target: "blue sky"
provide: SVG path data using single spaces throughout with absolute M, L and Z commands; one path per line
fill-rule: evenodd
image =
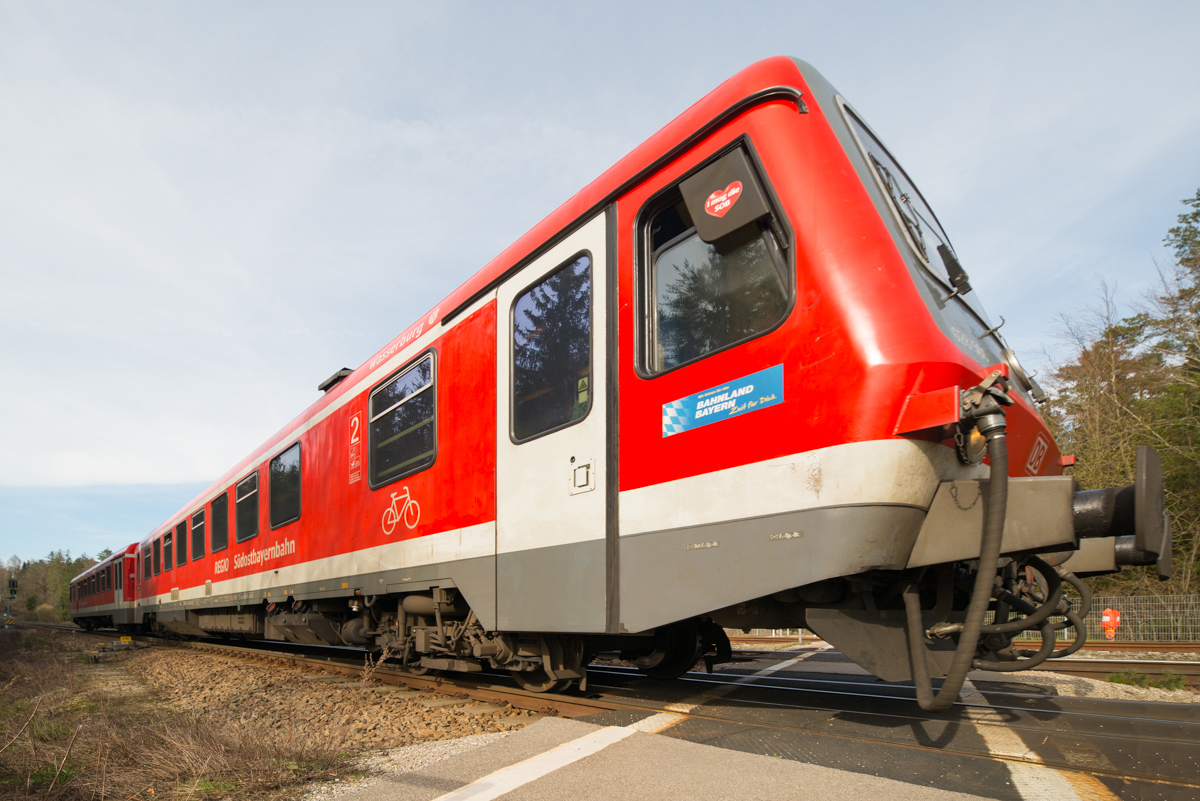
M 341 366 L 356 366 L 546 214 L 718 83 L 756 59 L 786 53 L 814 63 L 877 129 L 936 208 L 988 309 L 1028 364 L 1057 349 L 1058 318 L 1089 303 L 1103 277 L 1129 305 L 1153 284 L 1163 235 L 1200 183 L 1200 61 L 1193 48 L 1200 12 L 1196 3 L 815 4 L 793 3 L 463 4 L 253 2 L 184 4 L 98 2 L 0 5 L 0 366 L 9 383 L 0 400 L 0 557 L 36 558 L 55 548 L 92 552 L 136 540 L 316 398 L 316 384 Z

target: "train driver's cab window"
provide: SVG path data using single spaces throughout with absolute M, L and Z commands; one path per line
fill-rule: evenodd
M 773 329 L 786 317 L 791 303 L 792 282 L 785 255 L 786 235 L 747 151 L 740 148 L 726 154 L 658 197 L 643 220 L 642 245 L 646 267 L 641 276 L 644 329 L 642 366 L 648 373 L 661 373 L 725 349 Z
M 591 407 L 592 265 L 590 256 L 583 254 L 562 266 L 517 297 L 512 310 L 512 349 L 513 369 L 512 434 L 515 441 L 520 442 L 569 425 L 584 418 Z
M 170 571 L 174 566 L 174 551 L 173 532 L 169 530 L 162 536 L 163 548 L 163 567 L 164 571 Z
M 369 404 L 370 485 L 373 489 L 431 466 L 436 456 L 436 406 L 434 353 L 426 353 L 410 365 L 406 366 L 372 392 Z
M 930 206 L 903 168 L 864 121 L 848 106 L 843 103 L 842 108 L 845 118 L 867 161 L 877 184 L 883 191 L 892 216 L 900 223 L 910 248 L 929 271 L 982 316 L 983 310 L 977 295 L 972 293 L 967 274 L 962 268 L 948 237 Z
M 188 533 L 187 529 L 188 523 L 186 519 L 177 524 L 175 531 L 176 551 L 176 566 L 184 566 L 187 562 L 187 542 Z
M 124 563 L 124 559 L 118 561 L 114 567 L 115 589 L 119 591 L 123 589 L 123 581 L 122 574 Z
M 301 514 L 301 444 L 297 442 L 269 462 L 269 494 L 270 524 L 273 529 L 298 520 Z
M 259 508 L 258 475 L 257 471 L 248 476 L 237 484 L 235 492 L 236 540 L 239 543 L 255 537 L 258 533 L 259 521 Z
M 161 540 L 157 537 L 153 542 L 153 575 L 156 576 L 160 575 L 161 567 Z

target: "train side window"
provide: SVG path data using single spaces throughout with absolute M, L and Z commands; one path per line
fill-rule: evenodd
M 212 553 L 216 553 L 228 547 L 229 511 L 228 492 L 223 492 L 213 499 L 210 505 L 211 519 L 211 530 L 209 535 Z
M 565 264 L 517 297 L 512 310 L 513 349 L 512 434 L 515 442 L 525 441 L 582 420 L 591 408 L 592 268 L 590 255 L 583 254 Z
M 436 402 L 434 353 L 428 352 L 387 379 L 371 394 L 369 403 L 370 487 L 376 488 L 429 467 L 436 459 Z
M 184 566 L 187 562 L 188 522 L 186 518 L 177 525 L 175 531 L 176 553 L 176 566 Z
M 113 589 L 113 584 L 112 567 L 110 564 L 105 570 L 105 592 L 109 591 Z
M 793 284 L 784 251 L 787 236 L 746 150 L 737 147 L 657 197 L 643 218 L 641 241 L 643 270 L 641 275 L 642 367 L 651 374 L 662 373 L 764 334 L 784 321 L 790 308 Z
M 115 589 L 119 591 L 123 588 L 122 574 L 123 566 L 123 560 L 116 564 L 114 569 Z
M 152 576 L 151 545 L 145 545 L 142 550 L 142 561 L 143 573 L 142 571 L 143 580 L 149 580 Z
M 298 520 L 301 515 L 301 445 L 297 442 L 269 462 L 269 498 L 270 524 L 273 529 Z
M 258 473 L 255 471 L 238 483 L 235 490 L 236 541 L 240 543 L 257 536 L 259 524 L 259 508 Z
M 153 575 L 156 576 L 160 575 L 161 565 L 161 538 L 156 538 L 153 542 Z
M 205 530 L 205 510 L 202 508 L 191 516 L 191 557 L 193 562 L 204 557 L 206 553 Z
M 174 550 L 173 531 L 169 530 L 162 535 L 163 551 L 163 572 L 172 570 L 174 566 Z

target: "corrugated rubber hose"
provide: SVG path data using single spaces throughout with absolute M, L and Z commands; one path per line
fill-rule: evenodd
M 1007 508 L 1008 464 L 1005 427 L 1001 416 L 999 425 L 984 431 L 990 463 L 990 478 L 987 498 L 988 502 L 982 535 L 978 570 L 952 662 L 939 692 L 934 696 L 926 657 L 925 632 L 916 582 L 907 585 L 903 591 L 912 674 L 919 706 L 925 711 L 940 712 L 950 708 L 956 700 L 974 661 L 986 611 L 990 605 L 1001 546 Z

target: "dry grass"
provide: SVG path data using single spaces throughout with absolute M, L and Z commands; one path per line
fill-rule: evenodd
M 62 632 L 27 630 L 0 632 L 0 798 L 123 799 L 146 801 L 153 799 L 267 798 L 291 795 L 308 781 L 345 774 L 352 767 L 343 735 L 317 740 L 290 727 L 272 731 L 242 726 L 163 706 L 143 683 L 120 671 L 119 662 L 90 665 L 84 654 L 98 637 Z M 364 670 L 364 685 L 373 670 Z

